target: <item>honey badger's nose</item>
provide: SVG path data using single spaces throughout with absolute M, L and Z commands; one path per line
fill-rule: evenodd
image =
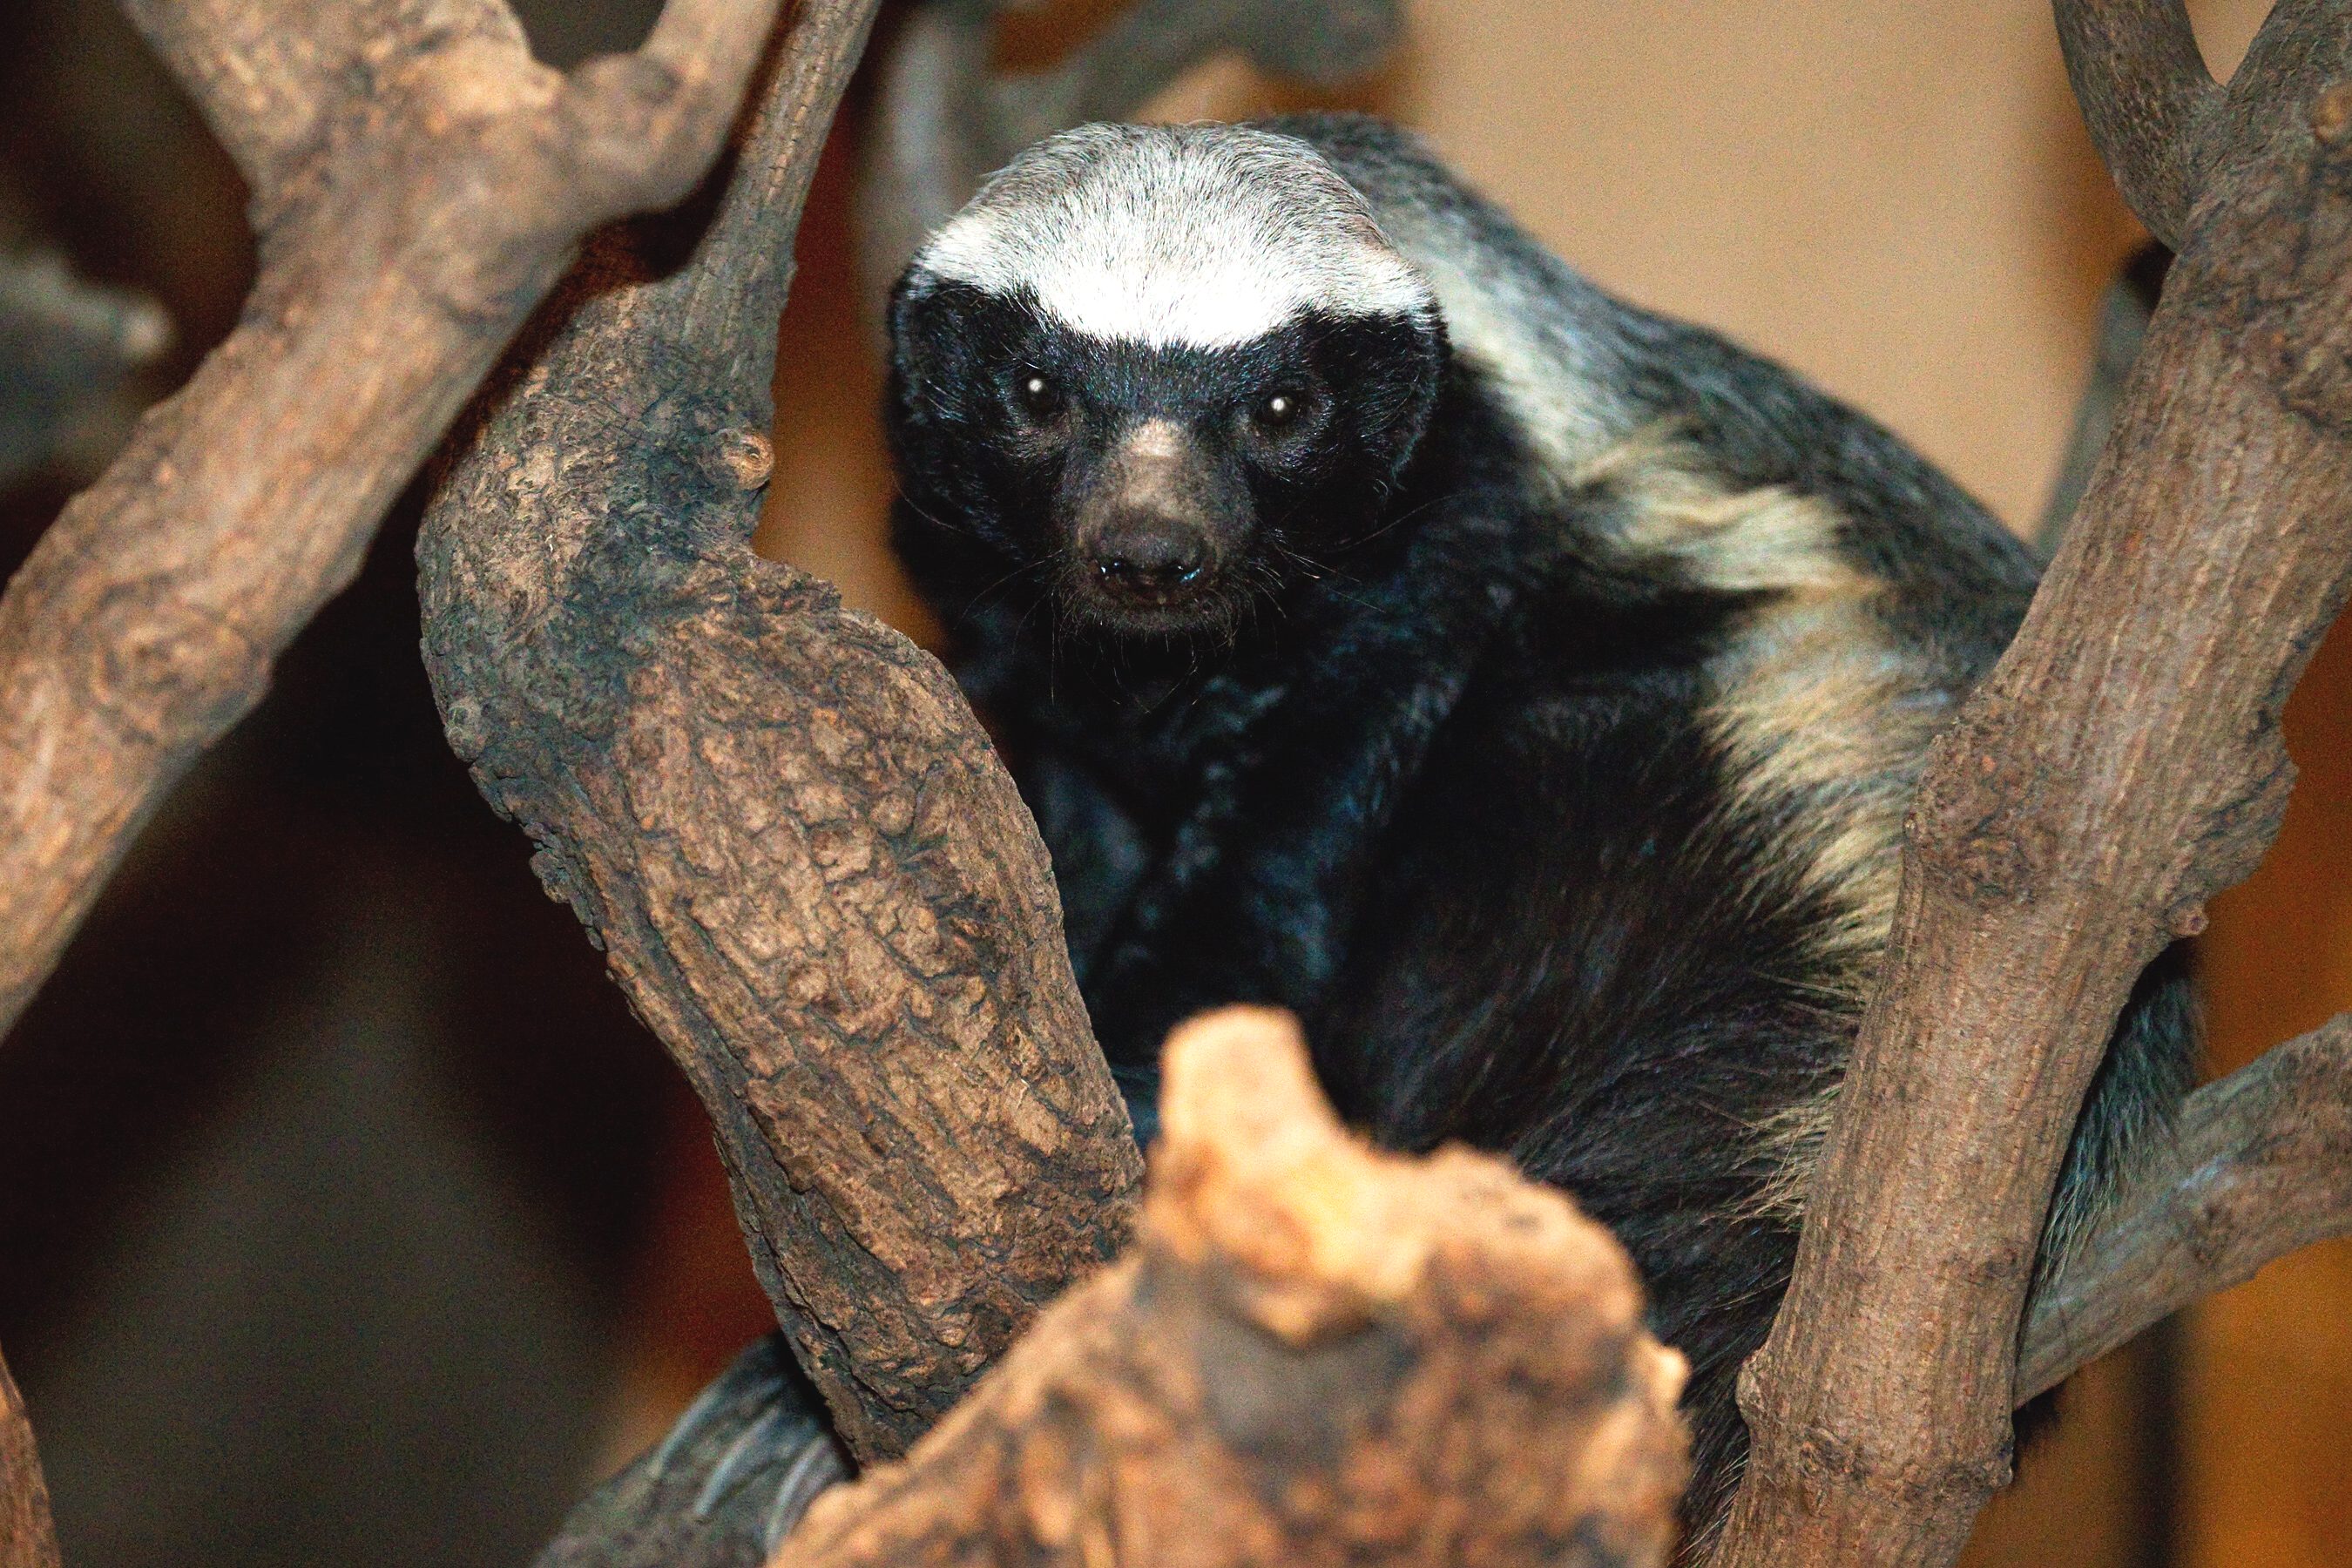
M 1164 603 L 1181 596 L 1202 576 L 1209 552 L 1199 531 L 1174 518 L 1146 513 L 1124 515 L 1111 520 L 1095 538 L 1087 550 L 1088 562 L 1105 587 L 1148 602 Z

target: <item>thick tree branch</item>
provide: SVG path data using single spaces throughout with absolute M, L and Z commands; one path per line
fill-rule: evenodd
M 261 274 L 244 320 L 179 395 L 150 412 L 109 472 L 64 510 L 0 600 L 0 1031 L 47 973 L 132 835 L 188 763 L 258 700 L 275 657 L 359 564 L 370 532 L 586 229 L 639 204 L 674 196 L 709 161 L 771 23 L 777 0 L 675 0 L 655 51 L 587 65 L 570 81 L 530 62 L 502 5 L 436 4 L 323 8 L 352 26 L 396 8 L 403 27 L 366 40 L 364 89 L 342 100 L 273 204 Z M 158 5 L 147 16 L 217 105 L 249 79 L 254 144 L 282 147 L 298 107 L 319 97 L 311 56 L 260 26 L 277 6 Z M 429 27 L 446 15 L 499 26 Z M 202 26 L 217 13 L 230 30 L 213 40 Z
M 4 1361 L 0 1361 L 0 1568 L 58 1568 L 59 1561 L 46 1484 L 22 1399 Z
M 2172 188 L 2192 219 L 2081 512 L 2011 648 L 1939 745 L 1915 806 L 1891 952 L 1862 1034 L 1813 1194 L 1793 1281 L 1769 1341 L 1742 1379 L 1754 1450 L 1720 1563 L 1944 1563 L 1956 1554 L 1982 1500 L 2006 1481 L 2018 1329 L 2048 1198 L 2069 1131 L 2116 1014 L 2141 968 L 2169 941 L 2201 926 L 2203 900 L 2252 869 L 2272 837 L 2293 773 L 2278 738 L 2278 710 L 2345 596 L 2352 553 L 2343 525 L 2352 489 L 2352 6 L 2313 0 L 2276 10 L 2219 106 L 2190 117 L 2191 146 L 2163 168 L 2200 172 L 2203 186 Z M 2101 66 L 2098 76 L 2137 82 L 2178 78 L 2161 27 L 2113 32 L 2157 52 Z M 2090 30 L 2083 16 L 2153 16 L 2060 0 L 2071 37 Z M 2144 178 L 2156 153 L 2134 141 L 2120 154 Z
M 826 127 L 869 26 L 875 0 L 805 0 L 726 200 L 684 268 L 656 278 L 628 231 L 610 236 L 544 317 L 429 514 L 419 549 L 428 660 L 450 739 L 493 803 L 537 838 L 541 880 L 587 923 L 632 1002 L 682 1064 L 714 1119 L 763 1284 L 844 1441 L 863 1458 L 902 1453 L 1055 1295 L 1107 1262 L 1129 1232 L 1141 1165 L 1069 972 L 1049 868 L 1026 810 L 946 672 L 901 637 L 840 606 L 831 588 L 753 555 L 748 544 L 766 474 L 775 333 L 797 217 Z
M 1093 121 L 1128 116 L 1191 68 L 1223 52 L 1238 52 L 1277 77 L 1322 84 L 1342 82 L 1372 68 L 1392 50 L 1403 26 L 1398 0 L 1138 0 L 1052 71 L 1006 76 L 991 70 L 994 5 L 971 0 L 933 0 L 914 9 L 888 64 L 876 110 L 860 199 L 861 254 L 870 298 L 879 300 L 928 232 L 960 209 L 985 176 L 1024 147 L 1050 132 Z
M 2185 1306 L 2244 1280 L 2278 1257 L 2352 1231 L 2352 1015 L 2346 1015 L 2196 1093 L 2184 1107 L 2175 1138 L 2162 1146 L 2080 1254 L 2034 1294 L 2016 1369 L 2016 1398 L 2021 1404 Z
M 2194 186 L 2200 121 L 2223 96 L 2208 72 L 2183 0 L 2069 0 L 2056 6 L 2057 26 L 2071 82 L 2095 144 L 2126 202 L 2158 238 L 2177 250 L 2188 227 Z
M 1519 1180 L 1500 1161 L 1454 1149 L 1416 1161 L 1377 1153 L 1342 1131 L 1318 1092 L 1296 1027 L 1282 1015 L 1237 1008 L 1189 1025 L 1170 1044 L 1166 1121 L 1135 1250 L 1117 1266 L 1057 1302 L 989 1377 L 906 1460 L 819 1499 L 772 1568 L 840 1568 L 910 1563 L 1024 1565 L 1181 1563 L 1201 1568 L 1400 1564 L 1629 1568 L 1663 1560 L 1686 1461 L 1674 1407 L 1685 1368 L 1644 1331 L 1631 1264 L 1612 1239 L 1557 1193 Z

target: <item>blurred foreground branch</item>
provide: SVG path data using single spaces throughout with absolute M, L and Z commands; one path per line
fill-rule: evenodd
M 967 1401 L 907 1458 L 819 1500 L 774 1568 L 846 1568 L 908 1563 L 1055 1565 L 1179 1562 L 1202 1568 L 1266 1564 L 1633 1568 L 1664 1561 L 1687 1465 L 1675 1407 L 1685 1369 L 1645 1332 L 1630 1259 L 1559 1194 L 1520 1180 L 1498 1159 L 1452 1149 L 1420 1161 L 1375 1153 L 1341 1129 L 1318 1092 L 1297 1026 L 1284 1015 L 1234 1008 L 1180 1029 L 1169 1047 L 1166 1121 L 1133 1251 L 1053 1307 Z

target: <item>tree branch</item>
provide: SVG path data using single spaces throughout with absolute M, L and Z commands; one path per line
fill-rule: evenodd
M 46 1484 L 22 1399 L 4 1361 L 0 1361 L 0 1568 L 58 1568 L 59 1559 Z
M 589 926 L 634 1005 L 680 1062 L 713 1117 L 762 1282 L 845 1443 L 862 1458 L 902 1453 L 1056 1293 L 1108 1261 L 1129 1232 L 1141 1164 L 1070 975 L 1049 868 L 1033 823 L 953 683 L 929 657 L 794 571 L 759 559 L 748 546 L 766 475 L 775 332 L 798 216 L 823 136 L 869 26 L 875 0 L 806 0 L 726 200 L 684 268 L 658 277 L 628 231 L 608 237 L 539 325 L 430 511 L 418 546 L 428 663 L 451 741 L 493 803 L 541 843 L 534 868 Z
M 773 1568 L 837 1568 L 910 1563 L 1070 1564 L 1174 1561 L 1206 1568 L 1266 1564 L 1639 1565 L 1663 1560 L 1686 1464 L 1675 1406 L 1685 1366 L 1644 1331 L 1630 1260 L 1559 1193 L 1521 1181 L 1500 1161 L 1454 1148 L 1418 1161 L 1377 1153 L 1342 1131 L 1317 1090 L 1297 1028 L 1284 1015 L 1238 1008 L 1191 1024 L 1171 1041 L 1164 1132 L 1134 1252 L 1050 1309 L 971 1397 L 899 1464 L 820 1497 Z
M 2126 202 L 2158 239 L 2177 249 L 2189 224 L 2199 121 L 2223 95 L 2207 70 L 2183 0 L 2066 0 L 2056 6 L 2056 24 L 2069 77 L 2094 141 Z
M 2032 1298 L 2019 1358 L 2015 1396 L 2021 1405 L 2185 1306 L 2245 1280 L 2275 1258 L 2352 1231 L 2352 1014 L 2286 1044 L 2189 1098 L 2176 1130 L 2077 1256 Z
M 2352 10 L 2336 0 L 2292 1 L 2273 13 L 2219 107 L 2193 115 L 2192 144 L 2161 167 L 2200 173 L 2207 185 L 2168 187 L 2191 216 L 2174 270 L 2083 507 L 2014 644 L 1939 744 L 1915 805 L 1892 944 L 1815 1184 L 1793 1280 L 1769 1340 L 1742 1376 L 1754 1450 L 1719 1563 L 1944 1563 L 1957 1553 L 1983 1500 L 2006 1481 L 2018 1328 L 2043 1215 L 2071 1125 L 2134 978 L 2167 942 L 2202 925 L 2202 901 L 2248 873 L 2270 842 L 2293 775 L 2276 731 L 2280 707 L 2345 597 L 2352 552 L 2339 526 L 2352 483 Z M 2151 26 L 2112 31 L 2155 52 L 2103 65 L 2101 77 L 2137 83 L 2179 79 L 2168 31 Z M 2085 37 L 2095 19 L 2158 15 L 2060 0 L 2070 36 Z M 2117 143 L 2135 179 L 2158 166 L 2145 139 Z M 2181 127 L 2177 112 L 2149 110 L 2144 124 Z
M 504 7 L 436 0 L 399 5 L 405 30 L 367 39 L 365 80 L 289 164 L 289 125 L 318 106 L 331 47 L 309 51 L 264 27 L 276 5 L 154 4 L 142 16 L 284 184 L 267 206 L 263 269 L 243 321 L 178 395 L 150 412 L 109 472 L 66 508 L 0 600 L 0 1031 L 47 974 L 134 833 L 187 763 L 257 700 L 277 654 L 357 568 L 371 531 L 585 230 L 636 205 L 675 195 L 709 160 L 772 20 L 777 0 L 675 0 L 656 51 L 590 64 L 569 81 L 529 60 Z M 379 7 L 307 7 L 360 27 Z M 496 27 L 432 29 L 447 18 L 500 18 Z

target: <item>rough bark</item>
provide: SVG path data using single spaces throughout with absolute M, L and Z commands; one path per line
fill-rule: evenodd
M 1559 1193 L 1521 1181 L 1499 1160 L 1454 1149 L 1419 1161 L 1377 1153 L 1342 1130 L 1317 1091 L 1302 1043 L 1286 1015 L 1236 1008 L 1188 1025 L 1171 1041 L 1164 1132 L 1133 1253 L 1052 1308 L 965 1403 L 898 1464 L 819 1499 L 773 1568 L 836 1568 L 881 1563 L 1262 1565 L 1630 1565 L 1662 1562 L 1687 1461 L 1675 1407 L 1685 1366 L 1645 1332 L 1630 1260 Z
M 2040 1228 L 2068 1131 L 2133 978 L 2171 938 L 2200 929 L 2205 899 L 2246 875 L 2268 846 L 2292 778 L 2277 730 L 2280 707 L 2344 598 L 2352 555 L 2344 525 L 2352 487 L 2352 8 L 2333 0 L 2293 0 L 2275 10 L 2223 98 L 2180 56 L 2177 5 L 2060 3 L 2060 18 L 2086 110 L 2136 203 L 2180 240 L 2179 255 L 2085 500 L 2014 644 L 1938 747 L 1914 808 L 1893 942 L 1812 1196 L 1794 1279 L 1769 1340 L 1742 1377 L 1754 1451 L 1719 1563 L 1947 1563 L 1985 1499 L 2007 1480 L 2017 1335 Z
M 875 0 L 806 0 L 726 199 L 684 267 L 662 276 L 635 233 L 609 236 L 540 324 L 429 513 L 419 546 L 426 657 L 451 742 L 493 804 L 538 840 L 537 872 L 582 917 L 633 1004 L 677 1058 L 712 1115 L 761 1277 L 844 1442 L 862 1459 L 902 1453 L 1055 1294 L 1110 1259 L 1130 1227 L 1141 1163 L 1070 974 L 1050 869 L 1032 821 L 953 682 L 932 658 L 801 574 L 755 557 L 748 544 L 768 468 L 769 387 L 793 232 L 822 138 L 870 23 Z
M 59 1561 L 46 1484 L 22 1399 L 4 1361 L 0 1361 L 0 1568 L 58 1568 Z
M 2174 1137 L 2163 1144 L 2078 1257 L 2032 1297 L 2018 1361 L 2014 1397 L 2021 1405 L 2184 1306 L 2251 1278 L 2263 1265 L 2301 1247 L 2352 1232 L 2352 1014 L 2285 1045 L 2190 1097 Z
M 587 229 L 621 213 L 676 199 L 710 161 L 774 14 L 777 0 L 671 0 L 646 48 L 561 76 L 533 62 L 514 18 L 499 0 L 367 0 L 325 7 L 278 0 L 135 0 L 131 14 L 193 93 L 255 187 L 263 268 L 241 323 L 178 395 L 150 412 L 106 475 L 67 507 L 0 599 L 0 1032 L 46 976 L 131 837 L 187 763 L 259 699 L 275 656 L 358 566 L 370 531 Z
M 1398 0 L 1137 0 L 1053 70 L 1002 74 L 992 68 L 994 15 L 1006 6 L 983 0 L 934 0 L 913 9 L 891 56 L 874 112 L 860 193 L 861 258 L 869 299 L 880 300 L 923 237 L 963 205 L 984 176 L 1043 135 L 1082 123 L 1129 115 L 1190 68 L 1223 52 L 1238 52 L 1277 78 L 1331 85 L 1359 76 L 1389 56 L 1402 30 Z

